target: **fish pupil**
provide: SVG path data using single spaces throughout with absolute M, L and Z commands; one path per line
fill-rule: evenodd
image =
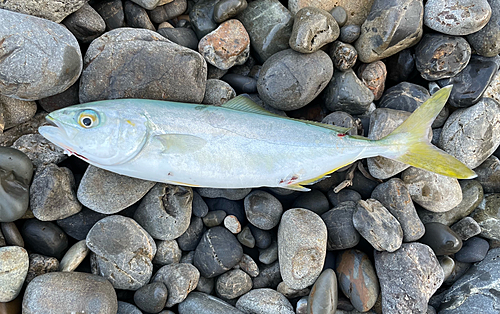
M 92 120 L 90 118 L 86 117 L 82 119 L 82 123 L 87 127 L 91 126 L 92 122 Z

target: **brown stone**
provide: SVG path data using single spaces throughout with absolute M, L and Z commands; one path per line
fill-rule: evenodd
M 387 74 L 387 70 L 385 64 L 381 61 L 377 61 L 369 64 L 363 64 L 359 69 L 359 76 L 365 85 L 371 90 L 374 95 L 374 100 L 379 100 L 384 92 L 385 86 L 385 82 Z

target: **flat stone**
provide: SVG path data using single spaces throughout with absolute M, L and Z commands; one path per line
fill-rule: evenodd
M 312 6 L 300 9 L 295 15 L 293 27 L 289 43 L 290 47 L 294 50 L 303 53 L 312 53 L 318 50 L 325 45 L 337 39 L 340 33 L 339 26 L 331 14 L 327 11 Z
M 471 217 L 467 217 L 469 216 L 463 218 L 454 224 L 450 227 L 452 231 L 454 231 L 460 238 L 463 241 L 467 240 L 472 237 L 480 234 L 481 232 L 481 228 L 479 224 Z
M 55 164 L 59 163 L 67 158 L 62 149 L 46 139 L 42 135 L 38 134 L 27 134 L 21 136 L 13 143 L 11 147 L 21 151 L 27 155 L 33 164 L 34 168 L 38 168 L 44 165 L 51 163 Z
M 344 72 L 340 71 L 335 72 L 329 83 L 325 90 L 325 96 L 324 96 L 326 107 L 332 111 L 343 111 L 350 114 L 362 114 L 367 111 L 374 98 L 374 96 L 370 89 L 358 78 L 352 69 L 350 69 Z
M 327 246 L 328 250 L 335 250 L 352 248 L 359 243 L 361 236 L 354 226 L 353 221 L 353 214 L 356 208 L 357 199 L 356 201 L 347 201 L 336 204 L 334 208 L 320 216 L 324 220 L 328 233 L 328 237 Z
M 497 56 L 500 52 L 500 46 L 499 42 L 500 38 L 500 1 L 496 0 L 488 0 L 491 10 L 491 16 L 487 24 L 481 29 L 476 32 L 471 34 L 467 36 L 467 39 L 477 54 L 487 57 L 492 57 Z M 480 2 L 484 3 L 483 1 Z
M 314 284 L 309 295 L 307 306 L 307 313 L 319 313 L 332 314 L 336 313 L 338 298 L 337 278 L 334 271 L 331 269 L 325 269 L 318 278 Z
M 56 23 L 59 23 L 69 15 L 83 6 L 88 0 L 79 0 L 75 1 L 67 0 L 58 1 L 50 0 L 41 1 L 31 0 L 26 1 L 22 0 L 16 0 L 12 1 L 7 1 L 0 3 L 0 9 L 3 9 L 16 12 L 38 17 L 52 21 Z
M 164 266 L 158 270 L 152 280 L 155 281 L 159 281 L 164 283 L 168 290 L 168 296 L 166 304 L 166 307 L 171 307 L 176 304 L 178 304 L 186 299 L 187 295 L 196 288 L 201 273 L 192 264 L 180 263 L 175 263 Z
M 20 292 L 27 274 L 29 264 L 28 253 L 24 248 L 16 246 L 6 246 L 4 247 L 0 247 L 0 302 L 9 302 L 15 299 Z
M 168 290 L 164 283 L 160 281 L 156 281 L 145 285 L 139 289 L 134 293 L 134 302 L 142 311 L 153 313 L 157 313 L 161 311 L 165 306 L 167 300 L 168 294 Z
M 30 283 L 36 277 L 44 274 L 57 271 L 60 265 L 58 259 L 51 257 L 46 256 L 32 253 L 33 254 L 29 254 L 29 266 L 28 273 L 25 280 L 26 284 Z
M 106 24 L 103 19 L 89 4 L 85 3 L 82 7 L 64 19 L 63 23 L 71 32 L 77 39 L 84 43 L 88 43 L 90 42 L 105 32 L 106 28 Z
M 182 256 L 182 252 L 176 240 L 167 240 L 163 241 L 159 240 L 161 241 L 156 241 L 157 251 L 152 262 L 155 264 L 163 265 L 162 266 L 180 262 Z
M 179 304 L 178 308 L 179 314 L 189 314 L 193 313 L 204 314 L 213 314 L 217 313 L 222 314 L 244 314 L 244 313 L 231 305 L 220 299 L 211 295 L 199 292 L 191 292 L 184 301 Z
M 216 289 L 217 295 L 224 299 L 231 300 L 236 298 L 246 293 L 251 290 L 252 286 L 252 280 L 250 276 L 245 272 L 239 269 L 235 269 L 227 272 L 218 277 L 216 281 Z
M 274 290 L 267 288 L 260 289 L 254 289 L 240 297 L 236 303 L 236 308 L 246 313 L 273 313 L 290 314 L 294 314 L 293 308 L 287 298 L 278 292 Z
M 85 240 L 81 240 L 70 247 L 70 248 L 65 254 L 61 260 L 58 270 L 62 272 L 70 272 L 75 270 L 87 256 L 89 252 L 88 248 Z
M 428 245 L 433 250 L 436 255 L 450 255 L 455 253 L 459 251 L 462 247 L 462 241 L 458 235 L 447 226 L 437 222 L 431 222 L 425 224 L 425 233 L 419 241 L 424 244 Z
M 26 247 L 33 252 L 48 256 L 59 258 L 63 257 L 63 252 L 68 248 L 68 239 L 65 233 L 55 224 L 51 222 L 46 222 L 35 219 L 28 219 L 23 225 L 21 231 L 22 236 L 26 244 Z

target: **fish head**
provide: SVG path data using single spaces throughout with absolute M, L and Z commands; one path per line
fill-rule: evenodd
M 64 108 L 51 113 L 45 118 L 52 124 L 39 127 L 39 133 L 50 141 L 62 148 L 68 153 L 76 156 L 94 165 L 111 166 L 125 163 L 139 154 L 146 142 L 148 135 L 147 118 L 138 112 L 127 108 L 114 105 L 107 106 L 105 102 L 97 102 Z

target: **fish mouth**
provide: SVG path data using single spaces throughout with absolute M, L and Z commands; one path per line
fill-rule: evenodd
M 43 136 L 48 140 L 63 149 L 65 154 L 69 156 L 74 155 L 82 159 L 87 160 L 87 158 L 77 153 L 72 149 L 68 143 L 69 139 L 68 133 L 66 131 L 63 123 L 55 119 L 54 119 L 50 114 L 46 116 L 46 121 L 49 123 L 38 128 L 39 133 Z

